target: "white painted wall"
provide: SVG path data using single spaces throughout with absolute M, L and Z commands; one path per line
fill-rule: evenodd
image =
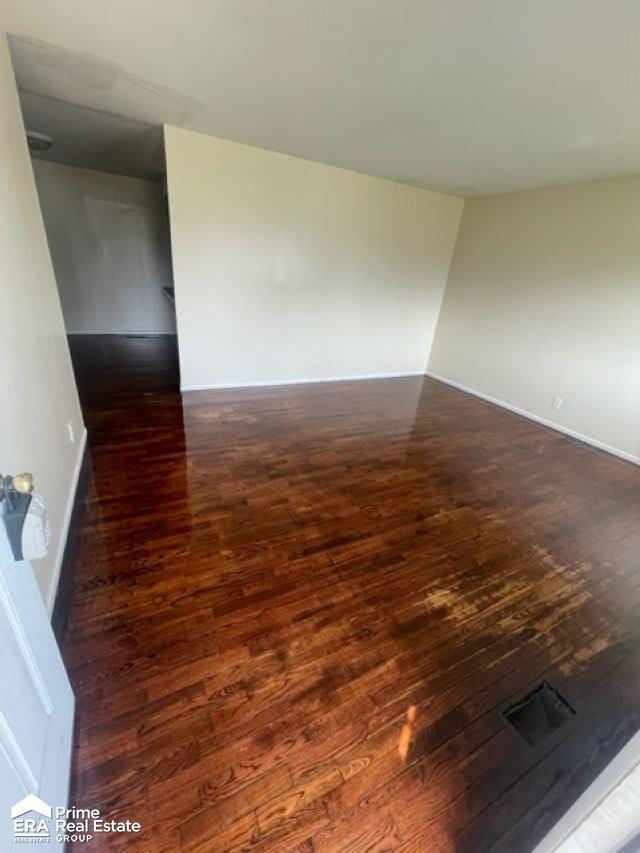
M 5 473 L 33 472 L 37 490 L 45 494 L 51 515 L 53 540 L 48 557 L 32 562 L 40 589 L 51 612 L 73 499 L 84 431 L 66 339 L 64 326 L 33 175 L 5 36 L 0 32 L 0 315 L 2 319 L 2 349 L 0 363 L 0 472 Z M 67 422 L 73 424 L 77 444 L 70 444 L 67 434 Z
M 175 331 L 175 312 L 161 288 L 172 286 L 169 232 L 166 203 L 159 183 L 49 162 L 34 160 L 33 166 L 67 329 L 72 333 L 123 332 L 165 333 Z
M 462 209 L 463 200 L 175 128 L 165 128 L 173 259 L 182 382 L 183 387 L 272 383 L 351 376 L 424 372 L 428 357 Z
M 640 457 L 640 177 L 630 177 L 467 201 L 429 363 L 430 371 L 635 457 Z M 554 411 L 550 404 L 555 395 L 563 397 L 562 409 Z

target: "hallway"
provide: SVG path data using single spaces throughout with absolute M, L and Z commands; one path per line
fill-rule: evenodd
M 640 603 L 640 474 L 636 468 L 434 381 L 422 377 L 181 394 L 172 338 L 72 337 L 71 348 L 89 439 L 90 462 L 74 520 L 75 544 L 69 574 L 71 612 L 61 647 L 78 703 L 71 803 L 143 823 L 139 838 L 95 840 L 89 849 L 192 850 L 482 850 L 529 851 L 640 725 L 638 608 Z M 577 712 L 555 732 L 531 746 L 509 725 L 502 711 L 547 679 Z

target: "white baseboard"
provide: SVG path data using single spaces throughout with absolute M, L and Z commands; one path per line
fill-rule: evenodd
M 497 406 L 549 428 L 615 456 L 640 466 L 640 458 L 627 452 L 609 445 L 594 438 L 588 436 L 499 399 L 445 377 L 432 371 L 427 370 L 425 375 L 436 380 Z
M 87 443 L 87 430 L 83 425 L 83 430 L 74 467 L 71 485 L 66 505 L 54 568 L 54 573 L 46 604 L 49 617 L 52 615 L 57 593 L 68 534 L 74 507 L 77 488 Z
M 425 376 L 424 371 L 416 371 L 412 372 L 368 374 L 293 379 L 287 380 L 272 380 L 205 384 L 181 385 L 181 392 L 211 390 L 217 390 L 283 386 L 303 384 L 382 379 L 397 378 L 416 376 Z

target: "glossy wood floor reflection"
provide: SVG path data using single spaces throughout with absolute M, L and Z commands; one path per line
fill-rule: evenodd
M 72 338 L 72 350 L 89 432 L 92 471 L 75 520 L 78 532 L 72 571 L 72 612 L 63 648 L 78 703 L 72 799 L 81 807 L 99 807 L 108 818 L 139 820 L 144 828 L 138 837 L 106 836 L 91 842 L 91 850 L 529 851 L 640 725 L 640 470 L 429 379 L 414 378 L 178 394 L 175 345 L 171 339 Z M 530 747 L 504 719 L 504 708 L 545 680 L 562 693 L 578 713 L 545 739 Z

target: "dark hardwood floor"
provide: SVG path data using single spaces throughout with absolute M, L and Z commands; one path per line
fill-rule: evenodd
M 172 339 L 73 338 L 71 343 L 89 435 L 90 468 L 75 520 L 77 534 L 71 570 L 71 615 L 62 648 L 78 701 L 72 800 L 81 807 L 100 807 L 106 817 L 141 821 L 140 836 L 106 836 L 91 843 L 92 850 L 529 851 L 640 725 L 640 470 L 429 379 L 413 378 L 180 394 Z M 532 747 L 506 721 L 503 709 L 546 680 L 568 700 L 577 714 Z

